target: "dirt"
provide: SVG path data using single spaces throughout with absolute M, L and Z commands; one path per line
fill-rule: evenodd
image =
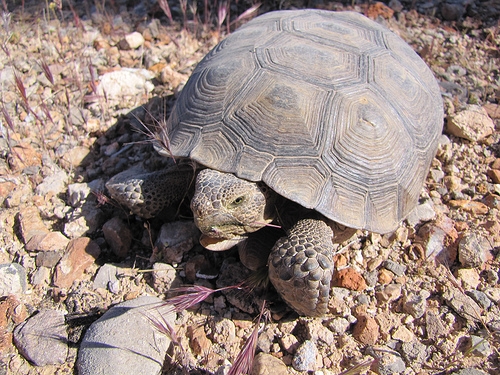
M 249 272 L 242 267 L 236 252 L 211 253 L 182 237 L 171 260 L 156 242 L 163 221 L 137 219 L 109 199 L 103 183 L 120 171 L 145 160 L 145 168 L 155 169 L 167 162 L 155 154 L 146 128 L 161 128 L 180 89 L 200 59 L 226 35 L 246 21 L 237 18 L 253 5 L 243 1 L 231 5 L 229 16 L 234 23 L 217 26 L 218 5 L 213 2 L 205 13 L 204 2 L 189 4 L 184 17 L 181 2 L 170 2 L 172 21 L 157 3 L 117 1 L 107 4 L 84 1 L 77 4 L 25 2 L 24 6 L 7 1 L 2 15 L 0 73 L 1 88 L 0 158 L 0 264 L 18 263 L 27 271 L 27 290 L 0 298 L 0 373 L 25 374 L 74 374 L 78 345 L 87 326 L 114 304 L 146 294 L 164 297 L 172 285 L 193 284 L 214 288 L 236 283 Z M 257 324 L 261 328 L 256 350 L 263 353 L 253 373 L 266 374 L 266 359 L 286 366 L 289 374 L 311 371 L 320 374 L 360 373 L 451 374 L 470 367 L 495 375 L 500 367 L 500 274 L 500 31 L 498 1 L 463 1 L 424 1 L 380 3 L 282 2 L 262 5 L 252 16 L 277 8 L 313 6 L 334 10 L 355 10 L 376 19 L 406 40 L 430 66 L 442 86 L 446 117 L 450 124 L 456 115 L 464 116 L 467 134 L 447 127 L 422 195 L 418 217 L 405 221 L 396 232 L 383 236 L 360 230 L 337 243 L 335 260 L 338 273 L 327 316 L 315 319 L 296 316 L 269 290 L 258 288 L 250 295 L 240 292 L 217 293 L 177 316 L 176 329 L 181 346 L 171 351 L 173 358 L 166 360 L 164 373 L 212 373 L 234 361 Z M 12 342 L 13 327 L 41 308 L 64 310 L 71 343 L 65 363 L 38 367 L 29 363 Z M 147 77 L 134 86 L 125 84 L 115 96 L 99 91 L 105 75 L 125 68 L 145 69 Z M 112 263 L 119 269 L 113 284 L 92 285 L 101 266 Z M 294 366 L 298 355 L 313 344 L 315 354 L 307 369 Z M 256 324 L 262 300 L 267 300 L 270 319 Z M 186 204 L 170 214 L 172 218 L 190 219 Z M 172 264 L 173 278 L 167 276 L 163 262 Z M 77 245 L 91 242 L 91 253 Z M 60 276 L 68 266 L 73 272 Z

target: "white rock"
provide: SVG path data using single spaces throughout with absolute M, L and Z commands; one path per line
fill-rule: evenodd
M 97 88 L 97 94 L 105 98 L 113 105 L 117 105 L 128 100 L 134 99 L 152 91 L 155 86 L 149 81 L 154 78 L 154 73 L 153 73 L 145 69 L 122 68 L 122 69 L 104 74 L 100 79 L 100 82 Z
M 27 286 L 26 272 L 23 266 L 19 264 L 15 263 L 9 263 L 5 264 L 0 264 L 0 296 L 6 296 L 10 294 L 21 294 L 26 292 Z
M 43 182 L 36 187 L 35 192 L 38 195 L 45 195 L 50 192 L 56 195 L 65 191 L 67 181 L 68 177 L 65 171 L 61 170 L 57 172 L 44 178 Z
M 478 105 L 471 105 L 466 109 L 456 114 L 448 117 L 447 128 L 448 133 L 472 141 L 480 141 L 493 133 L 495 126 L 492 119 L 488 115 L 485 109 Z
M 133 32 L 133 33 L 127 35 L 120 41 L 119 45 L 122 50 L 129 50 L 136 49 L 143 45 L 145 40 L 141 33 L 137 32 Z
M 408 223 L 412 226 L 414 226 L 420 222 L 426 222 L 432 220 L 436 217 L 436 213 L 433 207 L 433 203 L 429 200 L 415 207 L 408 215 L 406 219 Z

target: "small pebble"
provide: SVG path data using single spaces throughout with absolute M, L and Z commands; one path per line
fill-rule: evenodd
M 480 277 L 478 271 L 474 268 L 461 268 L 456 271 L 457 273 L 457 279 L 461 281 L 464 288 L 467 289 L 476 289 L 480 283 L 481 282 Z
M 411 342 L 415 337 L 414 333 L 404 326 L 399 326 L 392 334 L 392 338 L 403 342 Z
M 65 171 L 61 170 L 57 172 L 52 174 L 51 174 L 44 178 L 43 182 L 36 187 L 35 192 L 38 195 L 44 196 L 50 193 L 57 195 L 66 191 L 66 185 L 68 180 L 68 176 Z
M 484 338 L 479 336 L 471 335 L 470 340 L 469 347 L 474 355 L 477 355 L 483 357 L 488 357 L 492 352 L 492 350 L 490 344 L 487 339 Z
M 425 363 L 428 355 L 428 347 L 419 341 L 417 340 L 413 340 L 408 342 L 404 342 L 401 346 L 401 351 L 407 363 L 411 363 L 413 368 L 415 368 L 415 364 L 421 365 Z
M 397 263 L 391 260 L 388 260 L 384 262 L 383 266 L 388 270 L 389 270 L 398 276 L 403 276 L 406 271 L 407 267 L 406 266 L 399 263 Z
M 272 355 L 261 352 L 255 356 L 250 374 L 251 375 L 288 375 L 289 373 L 285 364 L 281 360 L 277 358 Z
M 398 374 L 402 373 L 406 370 L 406 366 L 404 362 L 400 356 L 390 353 L 386 352 L 382 352 L 379 361 L 376 362 L 376 373 L 380 375 L 387 375 Z
M 292 365 L 295 370 L 300 371 L 312 371 L 316 369 L 316 358 L 318 354 L 318 350 L 315 344 L 311 340 L 307 340 L 302 344 L 300 345 L 295 354 L 292 361 Z
M 403 299 L 403 311 L 411 315 L 417 319 L 421 317 L 425 314 L 427 305 L 427 299 L 431 294 L 427 291 L 422 290 L 421 293 L 408 293 Z
M 110 285 L 114 283 L 119 282 L 117 275 L 118 270 L 117 267 L 111 264 L 103 264 L 99 269 L 94 277 L 93 286 L 94 289 L 102 288 L 103 289 L 108 289 Z
M 476 267 L 482 267 L 482 266 L 486 259 L 485 252 L 485 239 L 474 233 L 470 233 L 460 240 L 458 248 L 458 255 L 460 263 L 465 267 L 475 268 Z

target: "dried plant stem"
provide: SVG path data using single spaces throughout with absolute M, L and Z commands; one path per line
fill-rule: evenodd
M 258 338 L 259 330 L 259 326 L 263 316 L 265 310 L 265 306 L 266 302 L 263 301 L 260 313 L 254 329 L 241 350 L 230 369 L 227 375 L 239 375 L 246 374 L 250 373 L 252 366 L 255 354 Z

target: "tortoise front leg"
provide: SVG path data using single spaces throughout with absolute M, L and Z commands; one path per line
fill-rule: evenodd
M 322 220 L 306 219 L 297 222 L 290 230 L 287 237 L 282 237 L 275 243 L 268 260 L 270 280 L 287 304 L 301 315 L 312 316 L 321 316 L 327 312 L 330 290 L 330 284 L 333 273 L 333 246 L 332 242 L 333 232 Z
M 164 209 L 180 202 L 186 195 L 193 180 L 195 171 L 191 166 L 174 166 L 167 169 L 147 173 L 143 172 L 139 169 L 130 169 L 116 175 L 107 182 L 106 186 L 111 196 L 119 203 L 127 207 L 133 213 L 143 218 L 148 219 L 156 216 Z

